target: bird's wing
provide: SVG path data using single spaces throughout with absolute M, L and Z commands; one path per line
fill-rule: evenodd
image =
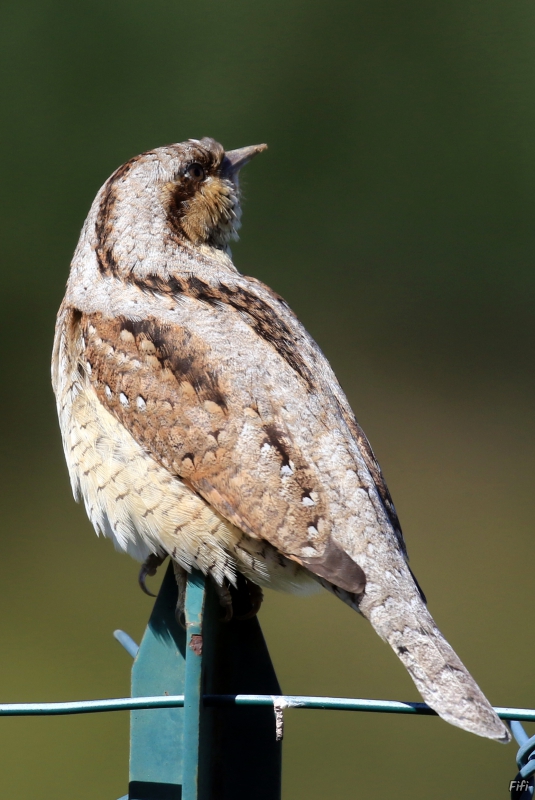
M 247 277 L 250 286 L 256 288 L 264 297 L 271 300 L 270 307 L 284 308 L 284 313 L 288 315 L 287 326 L 291 337 L 291 329 L 297 328 L 307 341 L 309 354 L 316 363 L 320 360 L 323 368 L 327 367 L 329 390 L 332 394 L 341 415 L 361 453 L 381 499 L 393 529 L 398 539 L 400 547 L 405 556 L 407 555 L 400 522 L 389 490 L 380 467 L 367 436 L 357 420 L 337 379 L 317 345 L 303 328 L 282 297 L 277 294 L 256 278 Z
M 362 570 L 339 543 L 344 536 L 332 536 L 333 528 L 351 524 L 350 513 L 344 509 L 343 485 L 349 470 L 357 477 L 366 524 L 398 529 L 388 490 L 366 438 L 358 426 L 327 361 L 283 301 L 259 282 L 241 277 L 214 285 L 192 278 L 172 281 L 172 290 L 176 305 L 173 314 L 149 315 L 141 320 L 84 313 L 79 320 L 85 344 L 85 365 L 98 398 L 157 461 L 180 477 L 227 519 L 250 536 L 267 540 L 277 549 L 343 589 L 360 594 L 366 582 Z M 145 280 L 139 291 L 157 293 L 170 290 Z

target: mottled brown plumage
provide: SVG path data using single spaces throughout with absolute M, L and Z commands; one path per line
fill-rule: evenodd
M 264 146 L 225 152 L 219 143 L 203 138 L 144 153 L 117 170 L 99 192 L 83 228 L 57 325 L 53 362 L 53 379 L 66 455 L 75 494 L 82 497 L 95 528 L 138 559 L 169 554 L 179 569 L 199 568 L 213 577 L 225 602 L 238 571 L 258 585 L 303 592 L 324 586 L 367 617 L 404 663 L 427 702 L 449 721 L 481 735 L 506 741 L 508 733 L 431 618 L 406 562 L 406 551 L 394 506 L 374 454 L 323 354 L 281 297 L 257 280 L 237 273 L 227 248 L 240 223 L 238 169 Z

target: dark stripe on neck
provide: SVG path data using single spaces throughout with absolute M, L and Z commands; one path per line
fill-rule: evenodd
M 119 267 L 113 256 L 113 249 L 109 241 L 112 226 L 111 221 L 116 200 L 116 186 L 119 181 L 124 178 L 136 163 L 148 153 L 144 153 L 129 160 L 115 171 L 105 184 L 103 189 L 95 226 L 95 231 L 97 242 L 95 250 L 99 269 L 102 275 L 118 275 Z

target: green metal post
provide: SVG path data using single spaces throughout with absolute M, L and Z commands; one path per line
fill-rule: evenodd
M 183 777 L 182 796 L 183 800 L 199 800 L 199 756 L 202 703 L 203 630 L 203 621 L 206 592 L 204 575 L 197 572 L 188 577 L 185 607 L 186 633 L 186 658 L 184 692 L 183 751 Z
M 131 734 L 129 800 L 252 800 L 280 800 L 281 772 L 281 742 L 276 740 L 273 708 L 268 706 L 238 707 L 232 704 L 217 706 L 203 702 L 204 695 L 270 694 L 279 696 L 281 692 L 257 618 L 221 622 L 223 613 L 212 585 L 197 571 L 188 577 L 185 605 L 186 631 L 175 620 L 177 589 L 171 564 L 167 571 L 132 669 L 132 697 L 184 695 L 184 708 L 136 709 L 131 712 Z M 236 617 L 246 612 L 250 601 L 245 583 L 240 578 L 238 590 L 232 592 Z
M 201 720 L 200 783 L 200 799 L 206 800 L 279 800 L 281 795 L 282 742 L 276 740 L 274 706 L 239 707 L 235 705 L 223 706 L 206 703 Z M 250 610 L 250 600 L 245 584 L 239 575 L 238 591 L 233 593 L 234 618 L 229 622 L 221 622 L 223 612 L 212 586 L 208 584 L 204 624 L 203 649 L 203 695 L 235 695 L 255 692 L 279 697 L 281 691 L 257 617 L 246 619 L 237 618 Z
M 170 708 L 153 710 L 132 710 L 131 715 L 130 775 L 129 790 L 129 800 L 181 800 L 183 777 L 183 742 L 184 708 Z M 152 695 L 179 695 L 184 693 L 186 662 L 186 633 L 176 622 L 175 615 L 177 592 L 173 571 L 170 567 L 165 575 L 160 591 L 132 668 L 132 697 Z

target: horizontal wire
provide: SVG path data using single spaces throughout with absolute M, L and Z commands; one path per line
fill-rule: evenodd
M 205 706 L 264 706 L 273 707 L 275 699 L 280 707 L 395 713 L 423 715 L 437 715 L 426 703 L 312 696 L 237 694 L 239 695 L 204 695 Z M 184 703 L 184 695 L 162 696 L 139 697 L 48 703 L 20 703 L 0 704 L 0 716 L 24 716 L 77 714 L 127 710 L 183 707 Z M 512 720 L 535 721 L 535 709 L 503 707 L 495 707 L 495 711 L 501 719 Z

